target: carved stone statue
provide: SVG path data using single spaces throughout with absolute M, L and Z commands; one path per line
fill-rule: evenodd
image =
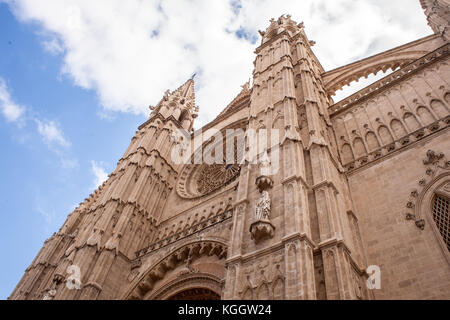
M 266 220 L 266 221 L 270 220 L 271 202 L 269 194 L 267 190 L 263 190 L 261 194 L 262 194 L 260 199 L 259 200 L 256 205 L 256 220 L 259 221 Z
M 270 193 L 267 191 L 273 187 L 273 181 L 270 177 L 262 175 L 256 179 L 256 184 L 262 196 L 257 201 L 255 205 L 255 220 L 250 227 L 251 238 L 258 242 L 267 238 L 272 238 L 275 230 L 275 226 L 270 222 L 271 204 Z

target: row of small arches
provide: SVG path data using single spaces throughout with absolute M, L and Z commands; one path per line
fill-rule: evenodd
M 193 215 L 194 219 L 185 221 L 179 221 L 179 223 L 165 228 L 159 232 L 157 236 L 153 242 L 157 242 L 172 236 L 177 233 L 184 231 L 193 226 L 206 221 L 211 218 L 217 216 L 230 210 L 232 206 L 229 205 L 217 208 L 212 208 L 208 211 L 204 211 L 202 215 L 197 214 Z
M 242 297 L 243 300 L 281 300 L 285 299 L 285 282 L 283 277 L 279 276 L 270 284 L 265 282 L 260 284 L 257 288 L 252 288 L 248 286 L 243 290 Z
M 342 160 L 344 164 L 346 164 L 378 149 L 404 137 L 422 128 L 430 125 L 435 122 L 448 116 L 449 112 L 448 107 L 441 101 L 436 99 L 430 102 L 431 109 L 425 106 L 421 105 L 416 108 L 415 114 L 409 111 L 404 112 L 402 121 L 397 118 L 392 119 L 389 125 L 381 124 L 376 131 L 368 131 L 363 138 L 359 136 L 353 139 L 352 145 L 347 142 L 343 144 L 341 148 Z M 446 93 L 445 100 L 450 104 L 450 93 Z

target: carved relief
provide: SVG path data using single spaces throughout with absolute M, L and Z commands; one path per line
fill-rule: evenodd
M 169 271 L 175 269 L 178 265 L 183 264 L 184 266 L 178 275 L 180 277 L 191 273 L 195 273 L 198 271 L 191 266 L 192 261 L 203 256 L 211 256 L 215 255 L 219 260 L 225 258 L 227 254 L 227 246 L 222 243 L 214 241 L 205 241 L 194 242 L 184 245 L 173 251 L 168 255 L 166 255 L 151 267 L 145 273 L 125 296 L 126 299 L 141 299 L 151 291 L 157 282 L 164 278 L 165 274 Z
M 450 182 L 446 184 L 443 188 L 444 191 L 448 193 L 450 193 Z
M 419 182 L 420 190 L 413 190 L 410 194 L 410 198 L 405 207 L 409 210 L 405 213 L 405 217 L 407 221 L 414 221 L 416 226 L 420 229 L 424 230 L 426 224 L 424 219 L 422 217 L 421 207 L 417 205 L 417 201 L 422 199 L 423 195 L 428 189 L 433 182 L 435 177 L 440 173 L 450 170 L 450 161 L 448 161 L 443 153 L 432 151 L 434 150 L 430 150 L 426 152 L 426 157 L 423 161 L 424 166 L 428 166 L 425 171 L 426 178 L 421 179 Z M 444 189 L 449 185 L 447 184 Z
M 270 221 L 271 201 L 268 189 L 272 188 L 273 184 L 272 179 L 266 176 L 261 176 L 257 178 L 256 183 L 260 191 L 261 195 L 255 206 L 255 222 L 251 223 L 250 229 L 251 237 L 257 242 L 266 238 L 272 238 L 274 234 L 275 228 Z
M 284 259 L 282 252 L 278 252 L 255 260 L 245 267 L 242 275 L 243 279 L 238 295 L 244 299 L 273 300 L 280 300 L 285 299 L 285 278 L 283 269 Z
M 136 256 L 141 256 L 146 254 L 152 252 L 176 242 L 185 241 L 194 234 L 208 235 L 227 240 L 230 238 L 230 232 L 231 234 L 229 223 L 233 214 L 231 208 L 227 207 L 226 211 L 222 211 L 219 207 L 217 214 L 213 214 L 208 219 L 205 215 L 200 219 L 196 218 L 190 223 L 187 221 L 185 225 L 179 231 L 175 232 L 175 225 L 171 225 L 171 232 L 168 227 L 161 231 L 161 235 L 157 236 L 154 242 L 148 246 L 136 252 Z

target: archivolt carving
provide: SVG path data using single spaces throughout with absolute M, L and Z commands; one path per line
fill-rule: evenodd
M 190 262 L 204 255 L 210 256 L 214 255 L 221 259 L 226 258 L 227 252 L 227 245 L 218 241 L 208 240 L 201 241 L 193 242 L 176 249 L 154 264 L 132 285 L 131 289 L 125 295 L 124 299 L 141 299 L 152 290 L 157 282 L 164 278 L 165 274 L 169 271 L 174 269 L 181 264 L 186 263 L 189 270 Z M 189 271 L 184 274 L 190 273 Z
M 426 157 L 423 161 L 423 163 L 426 167 L 425 173 L 425 177 L 418 182 L 418 189 L 412 190 L 408 201 L 406 205 L 407 210 L 405 215 L 407 220 L 414 221 L 416 225 L 419 229 L 424 230 L 426 222 L 423 212 L 429 212 L 431 207 L 431 203 L 435 189 L 450 182 L 450 163 L 443 153 L 436 152 L 432 150 L 428 150 Z M 433 218 L 427 222 L 434 226 Z
M 221 279 L 213 275 L 202 273 L 197 273 L 195 274 L 186 274 L 181 276 L 165 285 L 164 287 L 151 294 L 148 298 L 150 300 L 165 300 L 187 289 L 195 287 L 196 288 L 208 289 L 220 295 L 221 289 Z

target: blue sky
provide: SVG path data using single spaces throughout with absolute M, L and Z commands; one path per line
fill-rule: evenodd
M 142 1 L 95 0 L 0 0 L 0 166 L 2 175 L 0 190 L 0 299 L 7 298 L 47 238 L 59 229 L 66 217 L 113 169 L 127 147 L 138 126 L 147 119 L 149 104 L 156 104 L 166 89 L 175 89 L 196 71 L 196 96 L 200 111 L 196 128 L 213 119 L 240 90 L 240 86 L 251 77 L 254 56 L 253 52 L 259 41 L 258 30 L 267 28 L 270 18 L 289 12 L 297 22 L 304 21 L 309 38 L 318 42 L 314 50 L 327 70 L 431 34 L 418 0 L 364 0 L 311 0 L 297 1 L 245 0 Z M 346 89 L 340 96 L 349 94 L 352 89 Z
M 2 177 L 0 185 L 0 266 L 0 299 L 7 298 L 46 239 L 62 225 L 68 213 L 94 190 L 96 176 L 93 171 L 92 161 L 108 172 L 112 171 L 117 160 L 121 157 L 136 129 L 145 120 L 145 116 L 126 113 L 114 115 L 112 119 L 103 119 L 99 114 L 99 102 L 95 92 L 75 87 L 70 79 L 60 74 L 61 57 L 50 55 L 43 48 L 40 37 L 36 33 L 36 26 L 32 24 L 22 24 L 17 21 L 4 3 L 0 3 L 0 77 L 4 79 L 14 102 L 26 108 L 23 123 L 12 123 L 0 117 L 0 167 Z M 60 128 L 64 128 L 64 139 L 70 142 L 69 146 L 60 145 L 51 141 L 47 142 L 39 133 L 36 119 L 58 123 Z

